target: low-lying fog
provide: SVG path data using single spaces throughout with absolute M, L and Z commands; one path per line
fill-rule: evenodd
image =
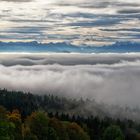
M 51 94 L 52 93 L 60 96 L 64 96 L 74 98 L 87 98 L 94 99 L 98 102 L 102 102 L 110 104 L 124 105 L 135 106 L 140 105 L 140 54 L 136 54 L 132 53 L 128 54 L 17 54 L 0 54 L 0 88 L 6 88 L 10 90 L 20 90 L 28 92 L 29 91 L 35 94 L 42 94 L 47 93 Z

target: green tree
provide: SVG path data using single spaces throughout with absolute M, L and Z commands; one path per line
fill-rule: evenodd
M 22 127 L 22 132 L 23 136 L 22 134 L 24 140 L 38 140 L 37 136 L 31 133 L 30 128 L 27 126 L 23 124 Z
M 32 115 L 28 117 L 26 122 L 26 126 L 27 124 L 29 128 L 31 133 L 32 134 L 36 136 L 38 136 L 36 137 L 40 140 L 47 140 L 48 127 L 48 123 L 49 119 L 46 113 L 44 112 L 35 112 L 31 114 Z
M 59 140 L 59 137 L 58 137 L 56 132 L 53 128 L 49 127 L 48 132 L 48 140 Z
M 61 121 L 55 118 L 51 118 L 49 122 L 49 126 L 53 128 L 56 132 L 58 137 L 59 137 L 60 140 L 69 140 L 68 136 L 64 122 Z
M 67 123 L 67 129 L 69 137 L 70 140 L 90 140 L 90 139 L 86 132 L 84 132 L 84 131 L 78 124 L 73 122 L 74 123 Z
M 5 108 L 4 108 L 0 106 L 0 140 L 14 140 L 14 135 L 13 134 L 15 127 L 15 125 L 11 122 L 8 120 L 7 115 L 8 113 Z
M 124 140 L 124 136 L 119 126 L 114 125 L 110 125 L 112 126 L 107 127 L 104 132 L 103 136 L 103 140 Z
M 12 112 L 8 114 L 8 120 L 13 123 L 14 123 L 15 127 L 14 136 L 15 136 L 15 140 L 23 139 L 22 138 L 22 124 L 21 115 L 18 110 L 13 110 Z

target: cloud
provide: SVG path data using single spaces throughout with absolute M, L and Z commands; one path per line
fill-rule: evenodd
M 137 1 L 131 2 L 127 2 L 129 1 L 125 2 L 120 0 L 97 0 L 99 1 L 91 0 L 76 0 L 78 1 L 70 0 L 66 0 L 68 1 L 62 0 L 57 0 L 57 2 L 56 3 L 61 6 L 76 6 L 86 8 L 99 8 L 99 9 L 110 7 L 139 7 L 140 5 L 140 3 Z
M 110 29 L 105 28 L 104 29 L 100 29 L 100 30 L 113 32 L 120 31 L 126 31 L 130 32 L 128 31 L 133 32 L 140 32 L 140 28 L 122 28 L 116 29 L 112 29 L 108 28 Z
M 86 21 L 80 22 L 78 22 L 74 23 L 74 22 L 69 24 L 69 25 L 74 26 L 80 26 L 81 27 L 86 26 L 95 27 L 93 26 L 99 27 L 104 26 L 104 27 L 108 26 L 112 26 L 113 25 L 118 24 L 122 21 L 124 21 L 124 19 L 116 18 L 104 18 L 102 17 L 101 19 L 93 20 L 94 21 L 90 21 L 84 22 Z
M 29 2 L 33 0 L 2 0 L 0 1 L 12 2 L 19 2 L 17 3 L 22 2 Z
M 75 110 L 70 110 L 74 113 L 80 113 L 86 115 L 104 115 L 108 115 L 113 117 L 126 118 L 130 119 L 139 120 L 139 111 L 140 101 L 139 103 L 140 94 L 139 93 L 140 89 L 139 85 L 140 81 L 140 53 L 116 54 L 111 53 L 103 54 L 59 54 L 55 53 L 43 54 L 20 54 L 16 53 L 12 54 L 1 53 L 0 58 L 0 87 L 5 88 L 11 90 L 18 90 L 27 92 L 31 92 L 34 94 L 53 94 L 59 96 L 64 96 L 68 98 L 74 98 L 79 99 L 82 97 L 84 100 L 89 99 L 94 101 L 87 100 L 87 102 L 78 108 L 75 108 Z M 127 105 L 131 108 L 126 108 Z
M 34 0 L 29 3 L 25 0 L 6 0 L 3 2 L 1 2 L 0 9 L 0 17 L 2 18 L 2 22 L 0 24 L 0 30 L 2 33 L 0 37 L 0 40 L 5 41 L 16 41 L 34 40 L 44 42 L 63 42 L 68 41 L 74 43 L 72 44 L 80 45 L 84 44 L 89 45 L 104 45 L 118 41 L 128 41 L 126 40 L 133 41 L 138 40 L 137 32 L 131 31 L 134 35 L 130 37 L 129 34 L 125 34 L 124 30 L 121 31 L 123 32 L 122 36 L 117 32 L 104 30 L 100 30 L 100 28 L 104 28 L 117 29 L 125 27 L 131 29 L 139 27 L 140 18 L 139 11 L 140 7 L 140 3 L 138 0 L 134 0 L 133 2 L 129 0 L 126 2 L 122 0 L 97 0 L 99 1 L 91 0 L 46 0 L 48 1 L 42 0 Z M 86 39 L 90 34 L 90 38 Z M 31 26 L 34 26 L 32 31 Z M 42 27 L 46 27 L 45 29 L 41 28 Z
M 125 105 L 133 106 L 140 105 L 139 102 L 140 94 L 139 96 L 140 70 L 140 58 L 139 54 L 66 54 L 52 54 L 32 55 L 26 54 L 18 55 L 10 55 L 2 54 L 0 60 L 1 60 L 0 71 L 0 88 L 7 88 L 11 90 L 18 90 L 29 91 L 38 94 L 52 93 L 59 96 L 64 96 L 74 98 L 78 98 L 82 97 L 85 98 L 94 99 L 98 102 L 102 102 L 110 104 Z
M 134 9 L 130 8 L 132 9 L 125 9 L 121 10 L 123 9 L 119 10 L 118 9 L 118 13 L 123 14 L 131 14 L 140 13 L 140 10 L 138 9 Z

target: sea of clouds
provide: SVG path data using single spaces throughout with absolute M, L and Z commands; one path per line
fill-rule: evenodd
M 21 90 L 27 92 L 31 92 L 35 94 L 54 94 L 60 96 L 64 96 L 72 98 L 85 98 L 94 99 L 98 102 L 102 102 L 110 104 L 120 105 L 139 106 L 140 104 L 139 100 L 140 98 L 140 54 L 136 53 L 124 54 L 53 54 L 0 54 L 0 88 L 6 88 L 10 90 Z

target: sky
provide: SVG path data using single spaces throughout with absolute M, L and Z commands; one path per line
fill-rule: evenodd
M 4 42 L 15 41 L 36 41 L 44 43 L 55 42 L 64 42 L 71 43 L 75 45 L 83 45 L 100 46 L 113 43 L 117 41 L 133 41 L 137 42 L 140 41 L 140 1 L 138 0 L 102 0 L 0 0 L 0 41 L 6 41 Z

